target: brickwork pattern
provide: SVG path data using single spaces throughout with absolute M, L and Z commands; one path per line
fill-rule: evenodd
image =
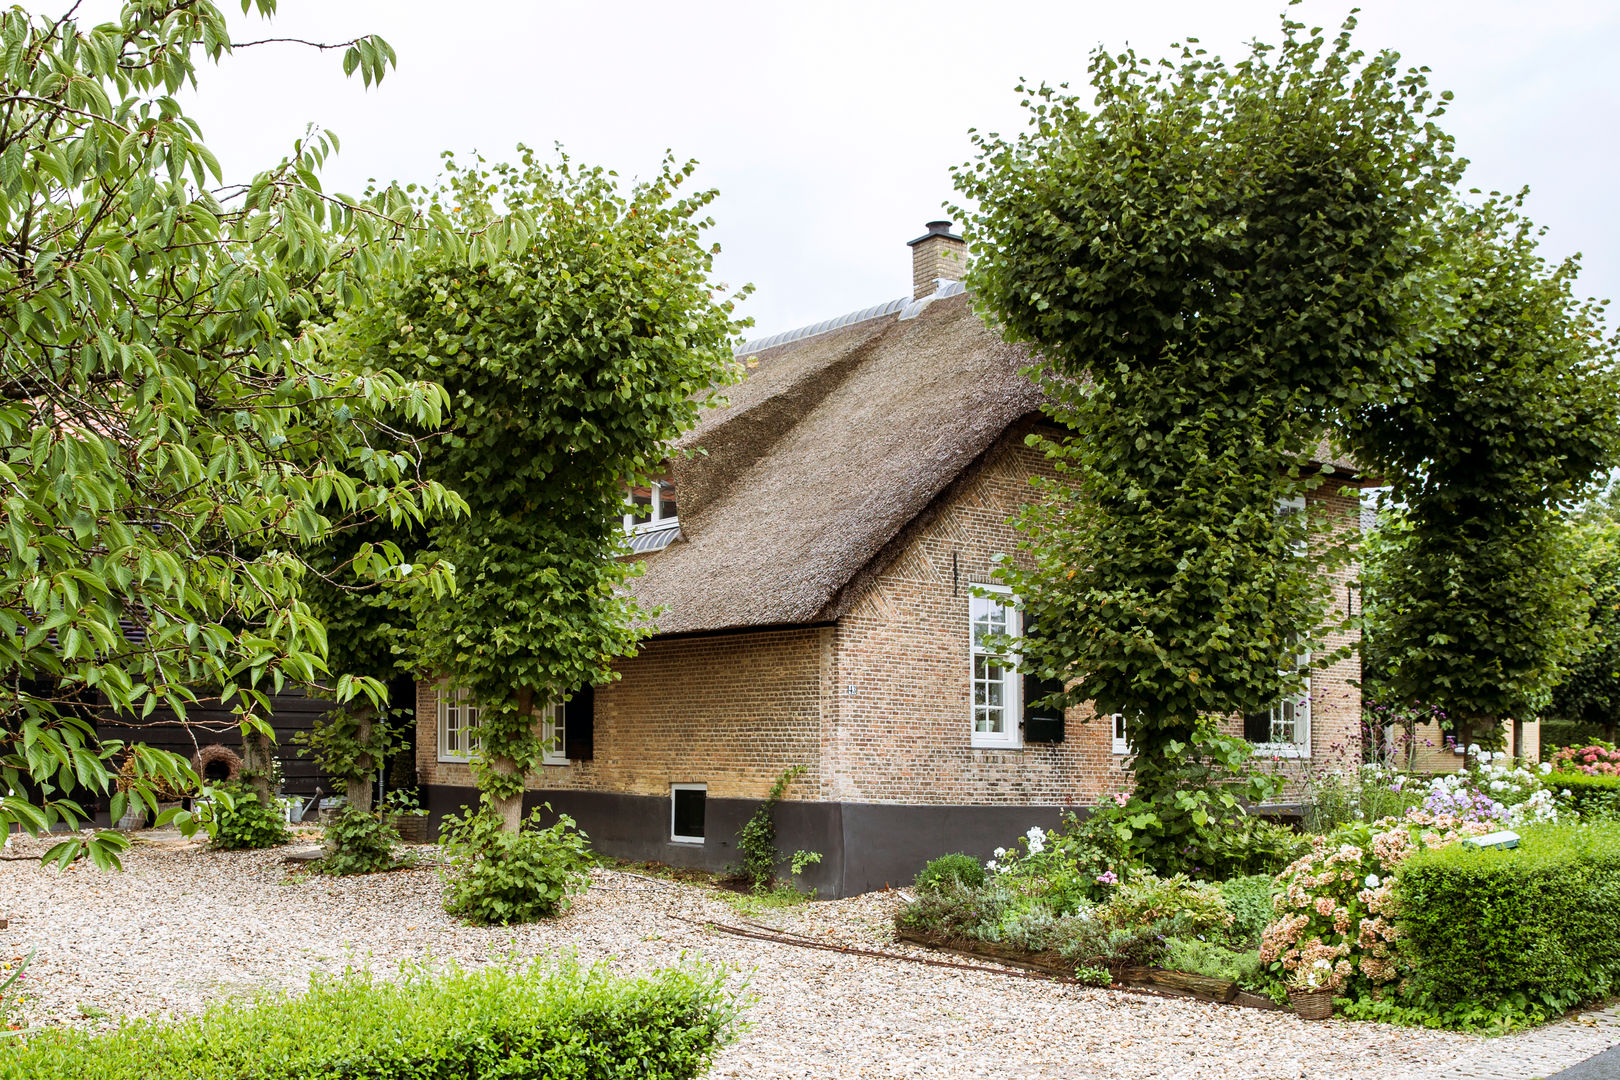
M 784 767 L 803 763 L 808 770 L 794 792 L 803 795 L 820 790 L 821 654 L 831 628 L 798 628 L 655 641 L 617 667 L 620 679 L 595 691 L 594 759 L 542 767 L 529 777 L 528 788 L 544 790 L 591 790 L 665 796 L 671 783 L 707 783 L 710 796 L 762 798 Z M 437 761 L 437 691 L 434 683 L 418 683 L 419 769 L 426 783 L 471 785 L 468 766 Z
M 963 280 L 966 266 L 966 249 L 963 241 L 949 237 L 931 236 L 917 244 L 913 250 L 913 298 L 920 299 L 935 292 L 935 280 L 941 278 L 951 281 Z
M 1014 556 L 1017 536 L 1008 521 L 1031 496 L 1029 479 L 1047 467 L 1041 455 L 1011 438 L 999 446 L 935 519 L 915 536 L 838 624 L 831 695 L 837 703 L 828 752 L 829 798 L 878 803 L 1062 805 L 1093 803 L 1099 795 L 1129 786 L 1123 756 L 1112 753 L 1112 725 L 1083 706 L 1070 712 L 1063 744 L 1029 744 L 1017 749 L 985 749 L 971 746 L 970 704 L 969 599 L 971 585 L 992 583 L 997 558 Z M 1293 772 L 1340 755 L 1355 761 L 1360 727 L 1359 660 L 1354 654 L 1312 674 L 1311 756 L 1304 760 L 1278 760 L 1278 767 Z M 1358 528 L 1359 508 L 1355 491 L 1325 488 L 1311 496 L 1312 515 L 1326 514 L 1337 528 Z M 1336 614 L 1343 611 L 1355 568 L 1347 567 L 1336 573 L 1332 586 Z M 1332 635 L 1329 646 L 1354 645 L 1354 633 Z M 1233 719 L 1229 729 L 1241 735 L 1241 721 Z

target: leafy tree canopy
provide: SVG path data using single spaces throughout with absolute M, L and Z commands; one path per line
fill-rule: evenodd
M 183 718 L 198 694 L 224 693 L 252 721 L 284 679 L 314 682 L 323 674 L 327 633 L 301 600 L 305 548 L 364 521 L 423 522 L 460 504 L 454 495 L 416 470 L 415 435 L 438 426 L 449 401 L 441 389 L 383 366 L 358 374 L 332 362 L 319 332 L 289 332 L 315 311 L 356 301 L 368 280 L 404 271 L 410 248 L 426 248 L 442 267 L 467 256 L 466 232 L 436 207 L 418 207 L 396 188 L 360 200 L 323 192 L 316 174 L 337 138 L 314 131 L 283 162 L 243 183 L 226 183 L 198 128 L 171 95 L 196 81 L 198 55 L 218 61 L 233 48 L 225 16 L 206 0 L 141 0 L 124 5 L 118 21 L 91 27 L 14 8 L 0 14 L 5 109 L 0 114 L 0 329 L 0 534 L 6 539 L 0 578 L 0 770 L 10 794 L 0 802 L 0 825 L 38 829 L 84 816 L 79 799 L 107 792 L 117 743 L 97 743 L 89 709 L 99 697 L 140 718 L 167 707 Z M 182 762 L 136 746 L 133 793 L 152 804 L 151 780 L 185 781 Z M 343 66 L 376 81 L 394 61 L 386 42 L 364 37 L 348 44 Z M 357 547 L 353 568 L 371 580 L 405 575 L 394 547 Z M 105 832 L 87 844 L 98 865 L 114 863 L 121 839 Z M 505 223 L 471 238 L 476 252 L 498 252 L 509 234 Z M 375 683 L 344 678 L 334 688 L 340 697 L 381 692 Z M 243 10 L 271 16 L 275 0 L 244 1 Z M 66 862 L 84 849 L 76 837 L 54 850 Z M 441 572 L 421 575 L 429 590 L 446 584 Z
M 1139 790 L 1173 788 L 1166 747 L 1192 744 L 1199 717 L 1265 709 L 1299 679 L 1296 657 L 1309 649 L 1319 664 L 1335 658 L 1319 645 L 1330 614 L 1322 563 L 1344 557 L 1340 546 L 1305 545 L 1298 515 L 1278 514 L 1278 500 L 1320 484 L 1323 437 L 1339 411 L 1377 399 L 1415 373 L 1428 319 L 1422 303 L 1434 256 L 1428 221 L 1459 171 L 1423 71 L 1402 71 L 1392 52 L 1368 56 L 1351 47 L 1352 18 L 1334 39 L 1285 18 L 1280 46 L 1256 43 L 1242 61 L 1230 65 L 1189 42 L 1174 62 L 1096 51 L 1090 66 L 1094 107 L 1059 87 L 1024 88 L 1030 126 L 1015 138 L 976 134 L 977 160 L 957 172 L 957 188 L 978 206 L 966 215 L 976 256 L 968 282 L 1007 338 L 1034 345 L 1041 376 L 1073 437 L 1043 444 L 1059 473 L 1022 521 L 1027 559 L 1004 572 L 1040 633 L 1022 644 L 1028 668 L 1070 682 L 1064 699 L 1127 715 Z
M 1435 226 L 1447 252 L 1439 297 L 1444 301 L 1441 330 L 1423 356 L 1422 376 L 1388 399 L 1354 413 L 1348 426 L 1357 457 L 1391 483 L 1392 520 L 1369 568 L 1368 634 L 1378 639 L 1375 692 L 1388 701 L 1437 707 L 1456 725 L 1461 741 L 1495 745 L 1504 718 L 1529 719 L 1588 645 L 1587 610 L 1592 600 L 1582 570 L 1580 537 L 1564 520 L 1564 512 L 1605 476 L 1620 449 L 1620 376 L 1614 365 L 1616 340 L 1603 334 L 1602 304 L 1573 300 L 1574 259 L 1552 266 L 1537 252 L 1538 232 L 1519 210 L 1522 197 L 1492 198 L 1480 207 L 1455 206 Z
M 349 310 L 336 327 L 346 353 L 364 370 L 393 368 L 443 384 L 451 404 L 451 429 L 425 446 L 424 474 L 465 496 L 469 513 L 435 522 L 427 533 L 431 558 L 457 566 L 458 591 L 417 605 L 414 662 L 419 670 L 444 673 L 480 703 L 478 781 L 515 830 L 524 776 L 539 764 L 542 748 L 534 711 L 590 682 L 608 681 L 612 659 L 629 654 L 648 632 L 644 616 L 620 587 L 632 573 L 621 522 L 629 482 L 656 473 L 674 438 L 695 423 L 699 409 L 734 372 L 735 299 L 710 280 L 713 248 L 701 241 L 714 191 L 680 194 L 695 166 L 666 159 L 656 175 L 625 188 L 614 173 L 561 158 L 545 164 L 524 148 L 518 164 L 463 168 L 449 158 L 449 183 L 436 197 L 438 205 L 474 230 L 502 209 L 525 214 L 535 227 L 524 243 L 471 270 L 455 260 L 425 258 L 381 286 L 374 302 Z

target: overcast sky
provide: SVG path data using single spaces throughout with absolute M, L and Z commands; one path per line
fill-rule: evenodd
M 240 178 L 279 159 L 309 121 L 337 131 L 344 149 L 324 174 L 327 188 L 358 192 L 369 178 L 432 181 L 445 148 L 508 157 L 517 141 L 543 148 L 560 141 L 574 157 L 632 174 L 651 172 L 665 149 L 702 161 L 701 179 L 722 192 L 714 211 L 722 280 L 757 286 L 746 310 L 757 319 L 756 338 L 909 293 L 909 241 L 951 196 L 948 168 L 969 158 L 968 128 L 1010 131 L 1022 122 L 1014 89 L 1017 78 L 1083 84 L 1088 54 L 1097 44 L 1160 55 L 1186 34 L 1231 58 L 1254 36 L 1275 40 L 1280 0 L 986 2 L 648 3 L 561 3 L 508 0 L 281 0 L 282 13 L 269 27 L 222 0 L 240 40 L 284 35 L 334 42 L 373 31 L 396 47 L 400 65 L 378 89 L 341 77 L 339 57 L 288 46 L 254 47 L 205 72 L 192 109 L 229 176 Z M 1457 93 L 1446 124 L 1470 160 L 1469 184 L 1488 189 L 1532 188 L 1530 215 L 1549 228 L 1549 253 L 1585 252 L 1582 292 L 1620 294 L 1620 217 L 1615 208 L 1620 102 L 1620 3 L 1579 0 L 1367 0 L 1356 39 L 1363 48 L 1396 48 L 1408 63 L 1431 66 L 1433 86 Z M 1336 27 L 1351 5 L 1311 0 L 1293 10 L 1312 23 Z

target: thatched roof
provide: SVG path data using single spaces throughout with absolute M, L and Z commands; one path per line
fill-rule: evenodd
M 656 622 L 661 634 L 826 621 L 835 595 L 909 522 L 1013 424 L 1040 409 L 1040 393 L 1018 370 L 1030 362 L 1024 349 L 1006 344 L 975 315 L 959 287 L 925 305 L 882 305 L 865 319 L 783 342 L 743 356 L 758 359 L 744 382 L 727 390 L 728 405 L 709 411 L 679 445 L 681 449 L 702 448 L 703 456 L 674 459 L 674 478 L 680 501 L 680 540 L 646 557 L 646 573 L 630 585 L 641 605 L 666 609 Z

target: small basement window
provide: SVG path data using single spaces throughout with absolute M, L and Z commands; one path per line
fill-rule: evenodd
M 703 844 L 705 839 L 706 809 L 706 784 L 686 784 L 671 784 L 671 840 L 677 843 Z

